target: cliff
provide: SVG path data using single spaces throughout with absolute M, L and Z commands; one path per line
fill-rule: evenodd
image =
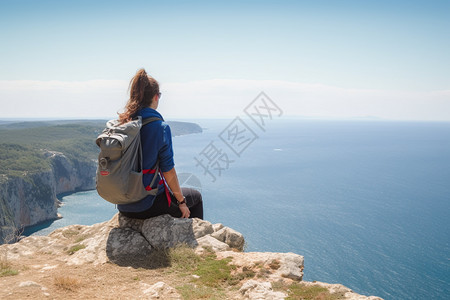
M 73 158 L 69 159 L 63 153 L 45 150 L 41 150 L 50 162 L 50 169 L 36 172 L 26 171 L 20 176 L 3 175 L 0 184 L 0 241 L 4 241 L 11 242 L 16 231 L 24 227 L 37 224 L 44 221 L 57 218 L 58 201 L 56 195 L 62 193 L 93 189 L 95 188 L 95 171 L 96 166 L 94 162 L 82 161 Z
M 27 297 L 57 299 L 222 299 L 284 299 L 288 297 L 295 299 L 381 299 L 359 295 L 342 285 L 302 281 L 304 264 L 303 256 L 291 253 L 241 252 L 245 244 L 243 235 L 228 227 L 197 219 L 175 219 L 167 215 L 144 220 L 130 219 L 116 215 L 110 221 L 90 226 L 73 225 L 56 230 L 48 236 L 29 236 L 17 243 L 0 245 L 0 270 L 0 299 L 22 299 Z

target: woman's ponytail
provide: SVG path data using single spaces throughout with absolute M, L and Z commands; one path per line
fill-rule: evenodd
M 119 115 L 119 121 L 123 123 L 127 122 L 133 119 L 140 110 L 151 105 L 154 96 L 159 93 L 159 85 L 157 81 L 146 73 L 145 69 L 140 69 L 131 80 L 129 85 L 129 89 L 130 97 L 125 107 L 125 112 L 120 114 Z

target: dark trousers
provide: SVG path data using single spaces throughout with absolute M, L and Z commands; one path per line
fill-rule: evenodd
M 169 208 L 167 197 L 165 192 L 156 196 L 153 205 L 148 209 L 142 212 L 121 212 L 121 214 L 125 216 L 130 218 L 141 219 L 146 219 L 157 216 L 165 214 L 169 214 L 174 217 L 181 218 L 181 212 L 178 206 L 177 201 L 174 195 L 170 192 L 171 200 L 171 205 Z M 197 190 L 189 188 L 182 187 L 182 192 L 186 199 L 186 203 L 190 211 L 190 218 L 198 218 L 203 219 L 203 207 L 202 198 L 201 194 Z

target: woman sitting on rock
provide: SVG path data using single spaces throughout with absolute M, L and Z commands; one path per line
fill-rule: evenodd
M 148 186 L 152 181 L 154 176 L 158 176 L 154 182 L 158 189 L 157 196 L 150 195 L 135 203 L 118 205 L 119 212 L 127 217 L 132 218 L 145 219 L 165 214 L 169 214 L 174 217 L 189 218 L 198 218 L 203 219 L 203 211 L 202 196 L 198 191 L 188 188 L 180 188 L 178 178 L 174 166 L 171 131 L 169 125 L 165 123 L 161 114 L 156 111 L 161 97 L 158 82 L 152 77 L 148 75 L 144 69 L 140 69 L 132 79 L 130 83 L 130 97 L 125 107 L 125 111 L 118 116 L 121 123 L 125 123 L 139 116 L 143 119 L 152 117 L 156 117 L 162 119 L 147 124 L 143 126 L 140 133 L 143 153 L 144 186 Z M 159 162 L 159 168 L 170 190 L 168 190 L 158 172 L 152 171 L 155 167 L 157 162 Z

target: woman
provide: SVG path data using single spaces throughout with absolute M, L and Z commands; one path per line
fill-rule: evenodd
M 159 188 L 156 196 L 150 195 L 137 202 L 129 204 L 118 205 L 118 209 L 124 216 L 132 218 L 144 219 L 164 214 L 169 214 L 174 217 L 189 218 L 199 218 L 203 219 L 203 211 L 202 196 L 198 191 L 188 188 L 180 188 L 179 182 L 177 176 L 174 166 L 171 131 L 169 125 L 163 121 L 162 116 L 156 110 L 158 106 L 161 96 L 158 83 L 155 79 L 148 75 L 144 69 L 140 69 L 132 79 L 130 83 L 130 97 L 123 113 L 119 114 L 119 119 L 121 123 L 125 123 L 139 116 L 144 118 L 156 117 L 162 119 L 150 123 L 142 127 L 141 132 L 141 139 L 143 154 L 143 164 L 144 174 L 143 183 L 146 187 L 151 183 L 154 176 L 158 176 L 154 186 L 151 188 Z M 156 172 L 150 172 L 155 168 L 157 161 L 163 178 Z M 167 184 L 170 189 L 167 191 Z

